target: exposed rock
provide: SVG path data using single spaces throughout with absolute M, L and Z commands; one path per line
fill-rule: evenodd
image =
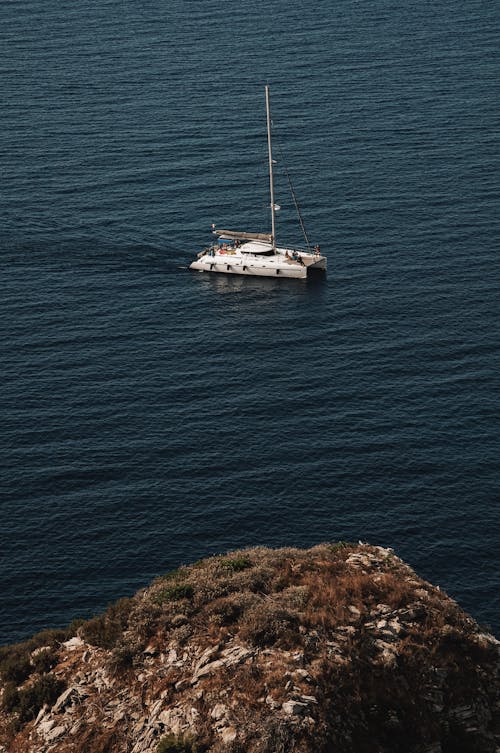
M 212 710 L 210 715 L 213 720 L 219 721 L 227 716 L 228 708 L 223 704 L 216 704 Z
M 63 643 L 63 646 L 68 650 L 72 651 L 81 648 L 84 644 L 84 643 L 80 637 L 76 636 Z
M 38 714 L 35 720 L 35 725 L 39 724 L 43 718 L 46 712 L 48 711 L 49 707 L 47 704 L 44 704 L 38 713 Z
M 227 666 L 238 664 L 253 656 L 256 652 L 246 647 L 241 646 L 237 645 L 234 645 L 222 651 L 223 663 Z
M 222 730 L 221 735 L 223 742 L 228 745 L 235 740 L 237 736 L 237 730 L 233 727 L 227 727 Z
M 71 686 L 59 696 L 52 708 L 52 713 L 56 714 L 60 712 L 70 701 L 72 696 L 79 693 L 80 689 L 78 686 Z
M 195 666 L 194 671 L 194 675 L 203 667 L 210 663 L 210 660 L 218 653 L 219 647 L 217 646 L 215 647 L 210 647 L 205 650 L 202 654 Z
M 309 683 L 313 681 L 312 680 L 311 676 L 307 670 L 302 668 L 301 668 L 294 670 L 294 676 Z
M 56 740 L 64 735 L 66 731 L 66 727 L 64 725 L 60 725 L 56 727 L 52 727 L 49 731 L 47 731 L 45 735 L 45 739 L 48 743 L 52 743 Z
M 0 714 L 0 753 L 81 753 L 83 739 L 87 753 L 155 753 L 163 734 L 196 741 L 206 753 L 276 753 L 312 753 L 374 751 L 378 753 L 451 753 L 494 753 L 496 744 L 493 720 L 498 684 L 498 641 L 483 630 L 443 592 L 423 581 L 390 550 L 381 547 L 324 544 L 310 550 L 257 548 L 207 560 L 167 576 L 78 629 L 78 634 L 59 637 L 53 644 L 28 642 L 25 651 L 28 661 L 45 651 L 56 656 L 55 666 L 44 675 L 29 673 L 16 690 L 5 683 Z M 24 716 L 16 708 L 16 693 L 25 700 L 39 698 Z M 16 658 L 24 651 L 16 646 Z
M 51 718 L 43 721 L 39 723 L 37 729 L 40 733 L 46 737 L 49 732 L 56 726 L 56 720 Z
M 316 698 L 317 697 L 305 695 L 300 695 L 299 698 L 300 701 L 306 704 L 317 704 L 318 702 Z
M 305 715 L 308 711 L 308 704 L 304 702 L 294 700 L 290 700 L 283 703 L 282 708 L 285 713 L 291 715 Z
M 281 708 L 281 703 L 277 701 L 270 695 L 268 695 L 265 700 L 265 702 L 271 709 L 275 710 Z
M 197 670 L 194 674 L 191 680 L 191 684 L 196 684 L 200 678 L 213 673 L 217 670 L 224 666 L 224 662 L 219 659 L 204 665 Z

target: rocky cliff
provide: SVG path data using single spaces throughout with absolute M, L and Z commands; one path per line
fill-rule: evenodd
M 493 753 L 496 749 L 494 719 L 497 698 L 498 643 L 439 589 L 422 580 L 390 550 L 366 545 L 324 544 L 308 550 L 254 548 L 200 561 L 159 578 L 132 598 L 115 603 L 104 615 L 61 631 L 47 631 L 22 644 L 0 649 L 1 699 L 0 752 L 19 753 L 366 753 Z

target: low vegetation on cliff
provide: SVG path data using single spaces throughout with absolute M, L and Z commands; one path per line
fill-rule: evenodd
M 0 649 L 1 706 L 0 717 L 0 751 L 11 753 L 314 753 L 491 753 L 496 749 L 493 713 L 497 695 L 498 643 L 439 589 L 422 580 L 388 548 L 339 543 L 319 545 L 309 550 L 256 548 L 209 558 L 165 575 L 131 598 L 118 601 L 102 615 L 60 631 L 47 631 L 24 643 Z

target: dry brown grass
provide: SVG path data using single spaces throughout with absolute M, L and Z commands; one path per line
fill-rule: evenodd
M 327 579 L 318 573 L 312 573 L 302 582 L 308 587 L 311 594 L 305 616 L 305 624 L 310 627 L 319 627 L 325 630 L 332 630 L 346 622 L 356 622 L 366 618 L 372 608 L 381 603 L 387 604 L 393 610 L 407 606 L 412 601 L 412 589 L 401 579 L 390 573 L 385 574 L 376 582 L 370 574 L 356 573 L 346 573 L 339 575 L 332 575 Z M 356 613 L 350 612 L 349 607 L 359 610 L 359 617 L 355 617 Z
M 68 741 L 62 743 L 57 746 L 57 753 L 111 753 L 128 750 L 127 741 L 123 734 L 117 729 L 109 729 L 105 730 L 98 728 L 87 728 L 81 732 L 76 740 Z

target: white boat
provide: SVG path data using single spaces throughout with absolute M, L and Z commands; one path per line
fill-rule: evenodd
M 276 243 L 275 214 L 278 208 L 274 200 L 274 187 L 269 86 L 265 86 L 267 125 L 271 222 L 271 233 L 256 233 L 217 229 L 212 225 L 212 231 L 216 238 L 215 242 L 203 250 L 191 264 L 190 269 L 199 271 L 256 276 L 265 276 L 293 278 L 306 278 L 314 272 L 326 272 L 327 259 L 321 255 L 319 246 L 311 247 L 293 190 L 292 195 L 299 216 L 299 220 L 306 242 L 307 250 L 283 247 L 279 247 Z

